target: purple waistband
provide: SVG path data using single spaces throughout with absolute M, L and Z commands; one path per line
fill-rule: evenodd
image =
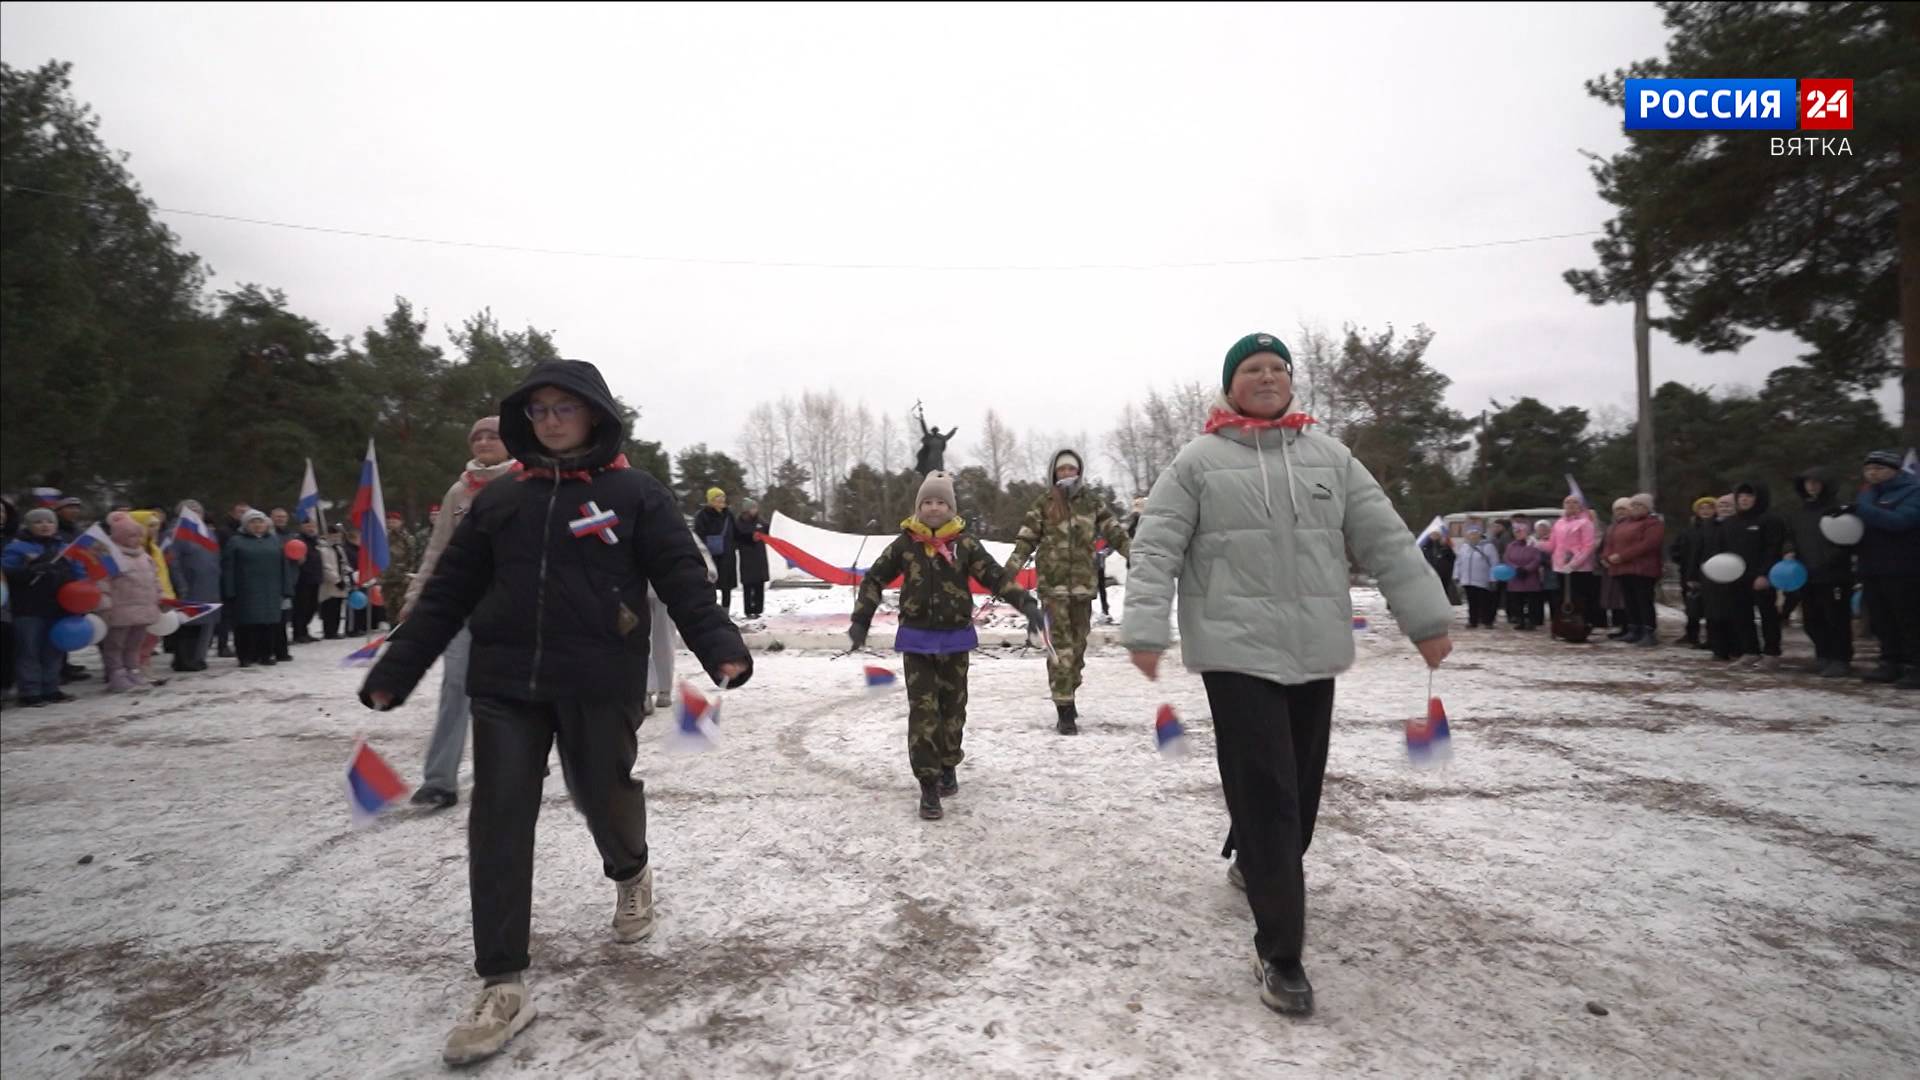
M 977 633 L 973 626 L 954 629 L 928 629 L 902 625 L 897 629 L 894 645 L 897 652 L 933 655 L 942 655 L 972 651 L 978 644 Z

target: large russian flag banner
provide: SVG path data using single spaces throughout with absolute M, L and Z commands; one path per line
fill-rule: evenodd
M 370 439 L 350 517 L 360 536 L 358 574 L 360 584 L 364 586 L 380 576 L 388 568 L 390 557 L 385 527 L 386 513 L 374 445 Z

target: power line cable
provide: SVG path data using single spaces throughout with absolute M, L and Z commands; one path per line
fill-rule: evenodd
M 415 236 L 272 220 L 224 213 L 154 205 L 155 212 L 320 234 L 415 244 L 501 252 L 695 266 L 825 270 L 970 272 L 1146 271 L 1280 265 L 1454 252 L 1540 243 L 1602 235 L 1601 229 L 1418 247 L 1324 254 L 1150 263 L 982 264 L 870 263 L 713 258 L 567 249 Z M 8 185 L 9 190 L 65 199 L 97 206 L 111 205 L 106 201 L 22 185 Z

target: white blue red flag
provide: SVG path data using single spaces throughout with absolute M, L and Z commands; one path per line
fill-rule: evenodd
M 374 821 L 380 813 L 406 796 L 406 785 L 388 763 L 361 738 L 356 743 L 346 771 L 346 780 L 350 813 L 355 826 L 363 826 Z
M 897 674 L 886 668 L 873 665 L 866 665 L 863 674 L 866 687 L 870 690 L 884 690 L 891 689 L 897 682 Z
M 1571 472 L 1564 476 L 1569 486 L 1569 494 L 1578 499 L 1583 507 L 1591 506 Z
M 160 601 L 160 606 L 165 610 L 171 610 L 180 615 L 183 625 L 196 623 L 218 612 L 222 607 L 222 603 L 186 601 L 163 597 Z
M 123 571 L 114 554 L 115 548 L 101 524 L 96 523 L 61 552 L 61 556 L 79 563 L 84 568 L 88 580 L 99 581 L 119 576 Z
M 354 501 L 350 513 L 350 519 L 360 534 L 359 559 L 356 569 L 360 584 L 364 585 L 376 579 L 387 569 L 390 559 L 385 523 L 386 513 L 374 445 L 370 439 Z
M 719 740 L 720 692 L 709 698 L 686 681 L 679 684 L 679 699 L 676 705 L 674 726 L 667 735 L 666 746 L 670 751 L 690 753 L 704 752 L 716 748 Z
M 1451 759 L 1450 732 L 1446 714 L 1440 698 L 1430 697 L 1426 716 L 1418 719 L 1410 719 L 1405 722 L 1405 733 L 1408 757 L 1417 768 L 1434 767 Z
M 1169 757 L 1183 757 L 1187 752 L 1188 748 L 1187 737 L 1184 728 L 1171 704 L 1163 704 L 1157 711 L 1155 726 L 1156 745 L 1161 753 Z
M 372 663 L 391 632 L 373 638 L 360 648 L 355 650 L 342 659 L 340 666 L 344 668 L 363 667 Z
M 318 526 L 322 526 L 319 516 L 320 500 L 316 479 L 311 460 L 307 458 L 305 473 L 295 512 L 296 522 L 311 520 Z
M 213 535 L 200 515 L 191 508 L 182 506 L 170 532 L 165 548 L 171 548 L 175 542 L 190 543 L 210 552 L 218 553 L 220 549 L 219 541 Z

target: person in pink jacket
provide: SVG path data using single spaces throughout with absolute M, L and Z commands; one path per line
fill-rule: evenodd
M 109 515 L 108 529 L 122 573 L 106 582 L 105 594 L 111 603 L 104 612 L 109 631 L 100 646 L 107 671 L 109 692 L 125 691 L 147 684 L 140 668 L 149 626 L 160 619 L 161 586 L 156 566 L 147 551 L 145 527 L 125 512 Z
M 1553 524 L 1541 548 L 1550 553 L 1552 570 L 1561 576 L 1572 604 L 1591 622 L 1598 620 L 1600 582 L 1597 573 L 1598 530 L 1592 515 L 1581 498 L 1570 494 L 1563 503 L 1563 517 Z

